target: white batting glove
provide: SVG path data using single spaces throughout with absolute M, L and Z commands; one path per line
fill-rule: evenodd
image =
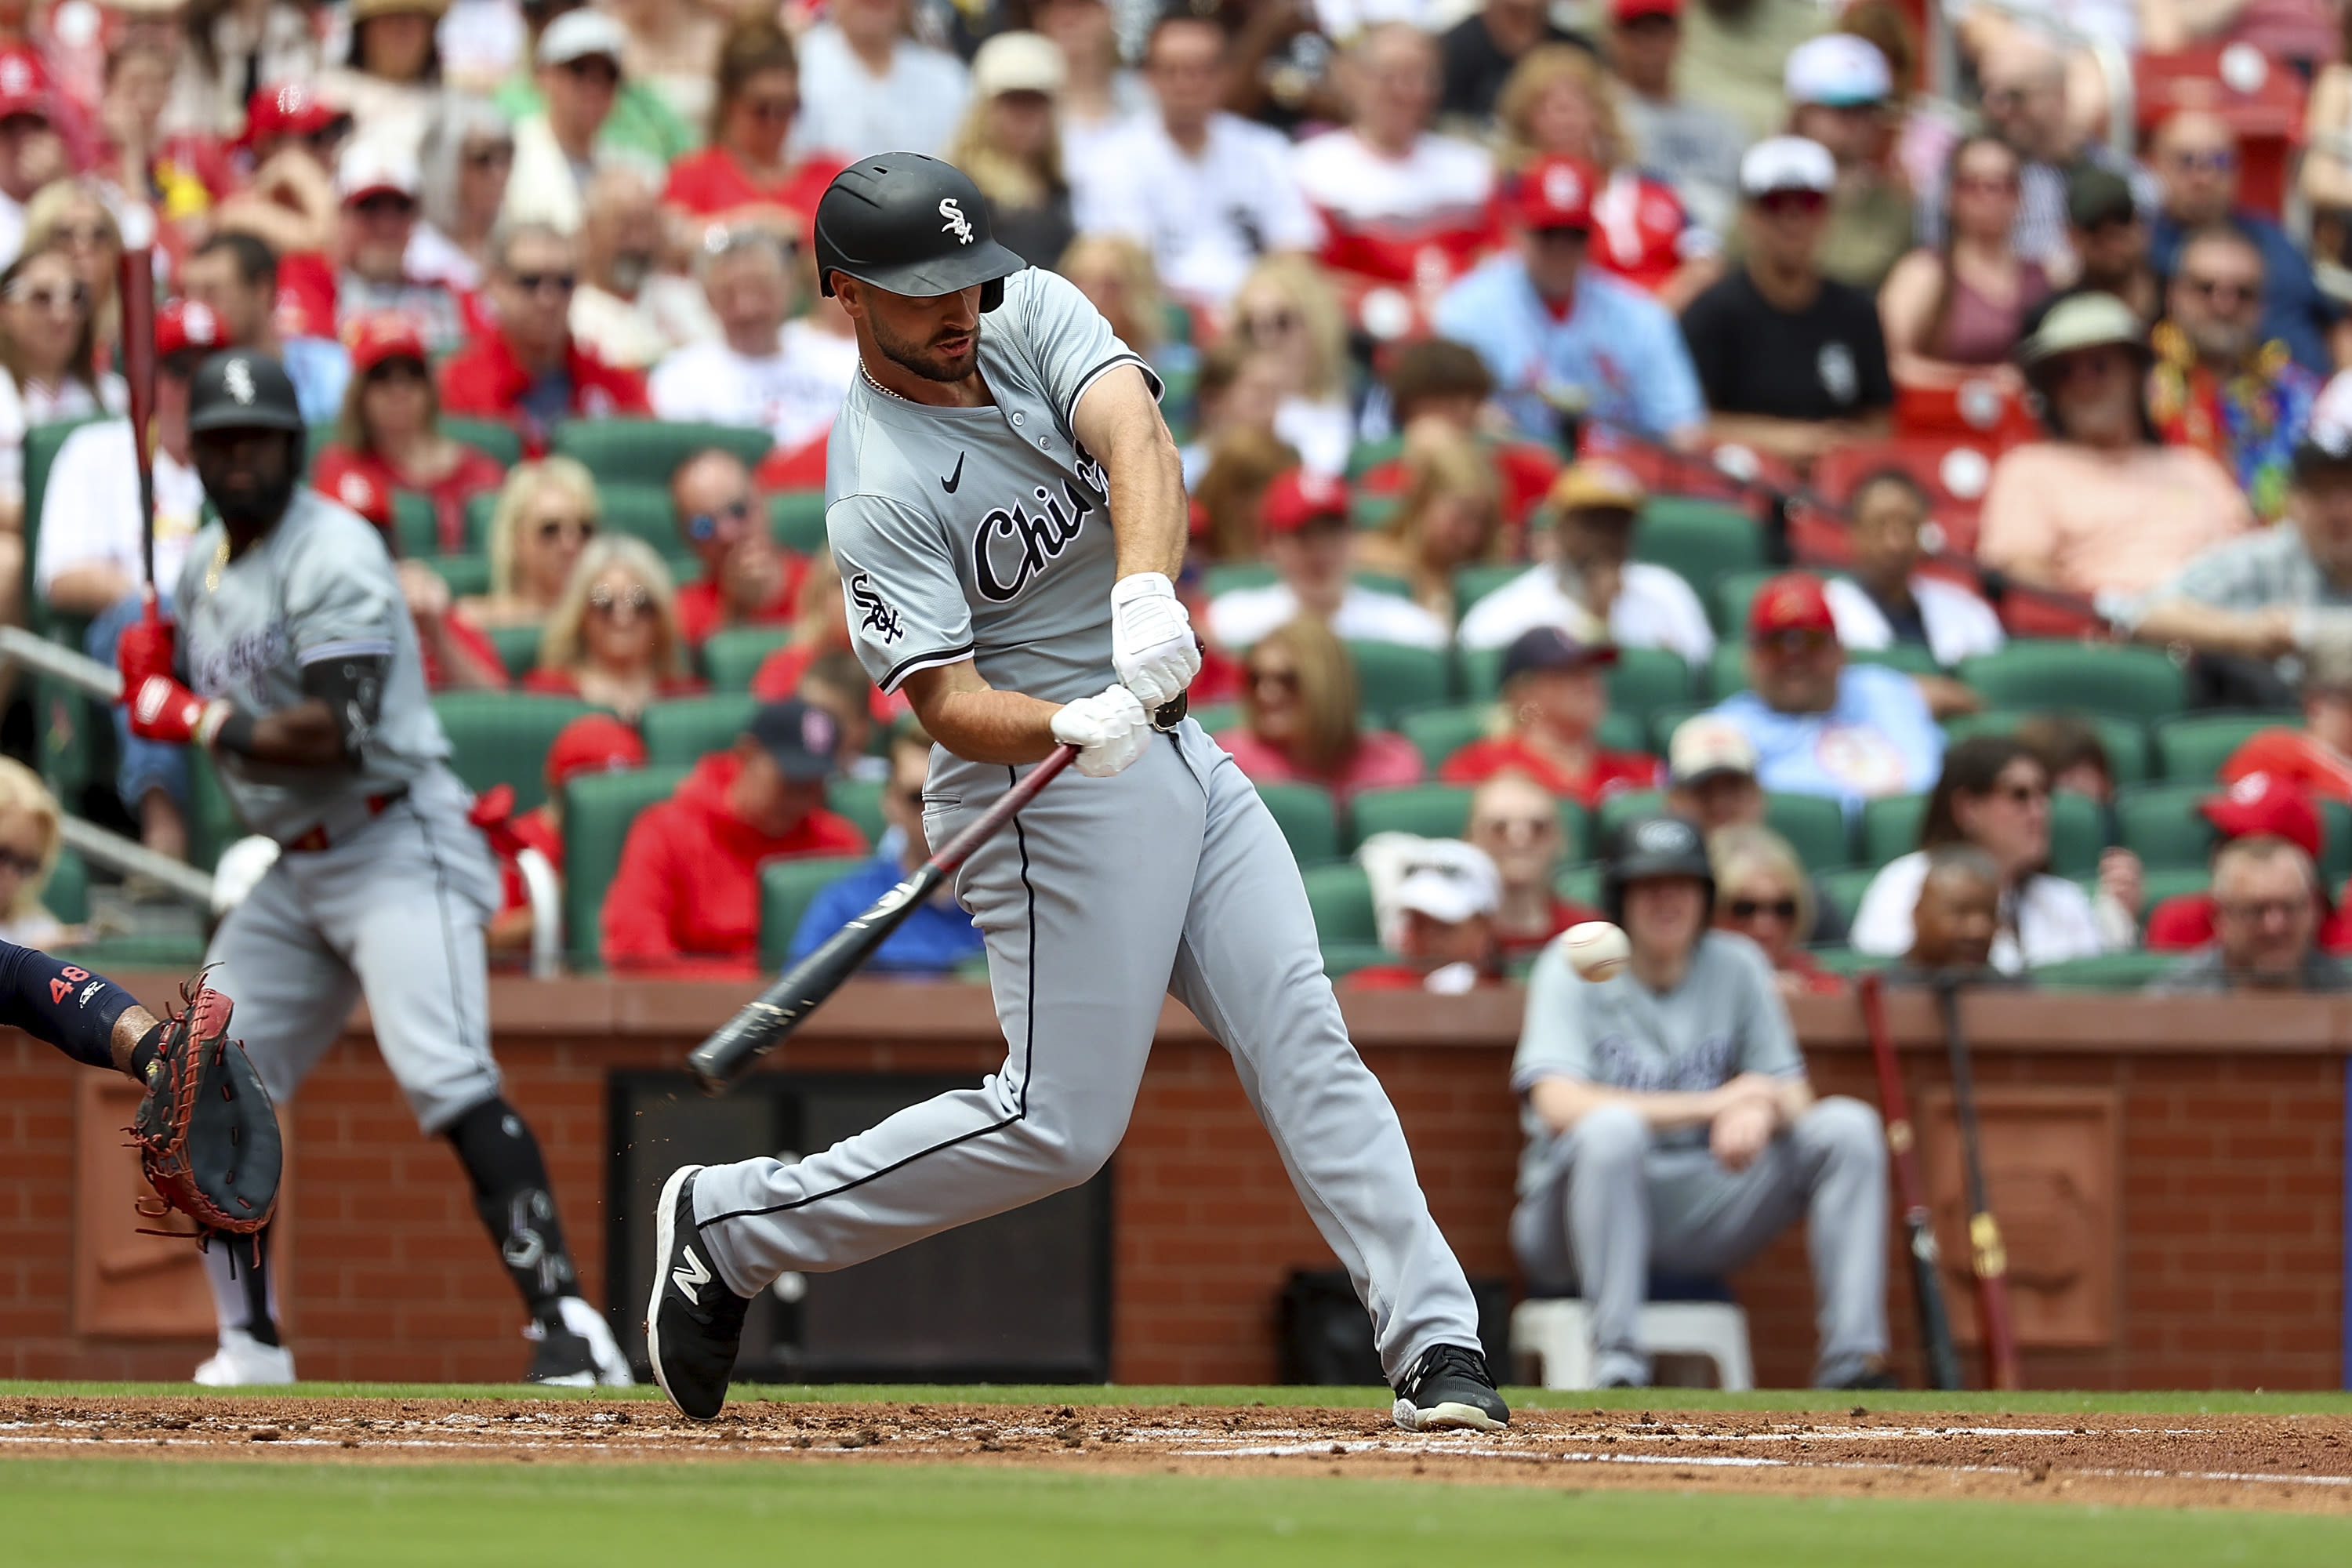
M 1155 710 L 1186 690 L 1201 668 L 1202 659 L 1187 612 L 1168 577 L 1160 573 L 1138 573 L 1118 579 L 1112 592 L 1114 666 L 1119 679 L 1147 710 Z
M 1124 685 L 1113 685 L 1098 695 L 1077 700 L 1058 709 L 1050 724 L 1055 740 L 1079 747 L 1074 764 L 1079 773 L 1090 777 L 1109 777 L 1125 770 L 1141 755 L 1151 735 L 1143 704 Z

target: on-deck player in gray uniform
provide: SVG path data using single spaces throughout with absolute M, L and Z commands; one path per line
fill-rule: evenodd
M 235 996 L 247 1051 L 274 1099 L 284 1106 L 364 994 L 382 1053 L 424 1130 L 447 1137 L 474 1184 L 478 1207 L 532 1315 L 534 1381 L 628 1383 L 628 1369 L 603 1318 L 580 1295 L 536 1140 L 504 1098 L 488 1042 L 483 923 L 498 904 L 496 871 L 481 836 L 467 821 L 468 795 L 445 766 L 449 747 L 432 709 L 396 570 L 374 528 L 299 483 L 303 426 L 286 372 L 263 355 L 234 352 L 207 359 L 192 383 L 190 421 L 195 464 L 221 518 L 194 539 L 175 593 L 176 629 L 151 622 L 125 635 L 121 658 L 134 733 L 207 746 L 242 823 L 282 847 L 274 866 L 215 932 L 208 955 L 216 986 Z M 218 1312 L 221 1349 L 196 1373 L 203 1384 L 289 1382 L 293 1358 L 278 1339 L 266 1267 L 232 1268 L 228 1247 L 207 1252 Z
M 820 277 L 857 321 L 864 367 L 830 436 L 827 521 L 859 657 L 884 689 L 906 689 L 939 746 L 925 794 L 926 833 L 942 843 L 991 805 L 1060 739 L 1081 745 L 1078 762 L 961 868 L 955 890 L 983 932 L 1008 1058 L 984 1083 L 919 1104 L 794 1165 L 768 1159 L 678 1171 L 664 1191 L 647 1342 L 657 1377 L 686 1413 L 708 1419 L 721 1408 L 746 1302 L 783 1272 L 835 1269 L 1087 1180 L 1120 1142 L 1166 995 L 1175 994 L 1223 1042 L 1305 1204 L 1365 1300 L 1405 1426 L 1495 1426 L 1507 1418 L 1478 1350 L 1476 1310 L 1461 1269 L 1429 1214 L 1394 1110 L 1350 1044 L 1327 978 L 1302 882 L 1276 823 L 1240 769 L 1191 720 L 1156 736 L 1144 710 L 1179 694 L 1198 667 L 1197 647 L 1167 581 L 1180 561 L 1186 515 L 1175 451 L 1156 410 L 1157 379 L 1071 284 L 993 246 L 978 191 L 950 165 L 895 153 L 861 161 L 835 180 L 816 216 Z

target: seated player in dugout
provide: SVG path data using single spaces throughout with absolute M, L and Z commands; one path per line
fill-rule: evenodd
M 277 860 L 211 938 L 207 971 L 239 1004 L 247 1049 L 272 1100 L 282 1106 L 340 1034 L 363 994 L 379 1049 L 423 1131 L 446 1138 L 471 1184 L 478 1211 L 527 1309 L 530 1381 L 577 1385 L 633 1381 L 603 1315 L 583 1298 L 539 1145 L 504 1090 L 489 1046 L 484 927 L 499 905 L 499 874 L 482 835 L 468 820 L 469 795 L 447 767 L 450 746 L 428 700 L 418 647 L 394 563 L 373 525 L 301 483 L 306 427 L 284 367 L 256 351 L 216 353 L 196 369 L 188 395 L 192 460 L 217 518 L 195 535 L 173 596 L 176 623 L 146 616 L 124 632 L 116 651 L 131 733 L 147 740 L 205 747 L 243 827 L 279 844 Z M 265 1229 L 249 1248 L 209 1248 L 205 1258 L 218 1316 L 219 1350 L 195 1372 L 200 1384 L 290 1384 L 295 1358 L 280 1335 Z
M 952 165 L 909 153 L 862 157 L 827 187 L 813 229 L 822 283 L 856 323 L 862 368 L 830 436 L 827 530 L 850 605 L 852 643 L 879 687 L 907 692 L 936 750 L 923 799 L 927 840 L 945 844 L 1064 744 L 1076 759 L 960 868 L 955 891 L 982 931 L 1008 1056 L 983 1083 L 940 1095 L 792 1165 L 766 1158 L 674 1171 L 656 1209 L 656 1264 L 647 1307 L 648 1355 L 664 1390 L 688 1416 L 711 1420 L 722 1410 L 751 1303 L 784 1271 L 830 1271 L 1088 1181 L 1120 1142 L 1167 996 L 1190 1006 L 1226 1047 L 1308 1210 L 1365 1300 L 1401 1426 L 1496 1427 L 1508 1418 L 1479 1346 L 1475 1300 L 1420 1189 L 1396 1112 L 1354 1049 L 1327 978 L 1303 883 L 1272 816 L 1239 768 L 1178 705 L 1200 668 L 1199 644 L 1171 581 L 1181 572 L 1187 521 L 1179 454 L 1158 409 L 1159 379 L 1075 287 L 995 243 L 979 189 Z
M 1652 1375 L 1638 1316 L 1652 1273 L 1716 1278 L 1744 1265 L 1798 1217 L 1806 1218 L 1821 1334 L 1813 1381 L 1825 1388 L 1895 1387 L 1885 1365 L 1886 1171 L 1880 1120 L 1867 1105 L 1843 1097 L 1816 1099 L 1766 958 L 1749 939 L 1707 927 L 1716 890 L 1709 858 L 1695 827 L 1675 816 L 1645 816 L 1621 826 L 1603 864 L 1603 901 L 1631 943 L 1629 964 L 1605 982 L 1580 980 L 1557 943 L 1536 961 L 1512 1079 L 1527 1136 L 1509 1237 L 1533 1295 L 1581 1295 L 1594 1313 L 1595 1373 L 1601 1386 L 1644 1386 Z

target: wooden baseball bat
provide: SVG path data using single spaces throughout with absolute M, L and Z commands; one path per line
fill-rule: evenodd
M 1998 1390 L 2014 1390 L 2021 1385 L 2007 1281 L 2005 1247 L 1990 1205 L 1984 1175 L 1968 1045 L 1960 1025 L 1957 985 L 1945 978 L 1936 987 L 1947 1040 L 1967 1187 L 1971 1270 L 1975 1281 L 1982 1336 L 1987 1386 Z
M 152 269 L 153 218 L 142 205 L 125 214 L 122 225 L 122 247 L 118 264 L 118 293 L 121 310 L 123 366 L 128 390 L 142 524 L 142 574 L 152 607 L 155 591 L 154 546 L 155 521 L 152 449 L 156 383 L 155 305 Z
M 1946 1391 L 1961 1387 L 1958 1359 L 1941 1286 L 1939 1255 L 1895 1048 L 1885 1016 L 1882 977 L 1874 971 L 1862 974 L 1857 986 L 1876 1068 L 1886 1142 L 1890 1152 L 1912 1265 L 1915 1300 L 1930 1387 Z

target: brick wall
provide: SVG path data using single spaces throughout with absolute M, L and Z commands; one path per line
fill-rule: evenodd
M 2260 1009 L 2073 999 L 1989 1006 L 1974 1028 L 1981 1084 L 2107 1089 L 2123 1105 L 2116 1333 L 2103 1349 L 2029 1353 L 2027 1380 L 2040 1385 L 2336 1387 L 2342 1380 L 2343 1062 L 2326 1042 L 2352 1037 L 2352 1016 L 2297 1016 L 2266 1027 Z M 512 1378 L 528 1359 L 509 1285 L 491 1258 L 453 1155 L 419 1133 L 362 1034 L 331 1050 L 294 1106 L 290 1326 L 306 1376 L 468 1381 Z M 1216 1045 L 1171 1010 L 1117 1166 L 1114 1373 L 1123 1383 L 1259 1382 L 1274 1376 L 1273 1302 L 1289 1269 L 1332 1266 Z M 727 987 L 581 984 L 550 989 L 500 982 L 494 1003 L 511 1097 L 539 1130 L 592 1295 L 601 1295 L 608 1071 L 669 1065 L 738 999 Z M 205 1344 L 83 1339 L 72 1333 L 73 1068 L 45 1047 L 0 1032 L 0 1376 L 184 1378 Z M 1504 1233 L 1519 1133 L 1501 1086 L 1516 1023 L 1507 996 L 1450 1005 L 1407 996 L 1356 1020 L 1366 1056 L 1399 1106 L 1433 1212 L 1473 1274 L 1510 1274 Z M 861 984 L 828 1009 L 826 1036 L 793 1047 L 803 1070 L 982 1072 L 997 1057 L 984 992 Z M 1811 1310 L 1801 1238 L 1792 1232 L 1735 1281 L 1751 1313 L 1760 1382 L 1802 1383 L 1811 1352 Z M 1807 1004 L 1798 1016 L 1820 1088 L 1873 1098 L 1869 1065 L 1844 1003 Z M 1915 1097 L 1942 1079 L 1925 1014 L 1896 1008 Z M 1890 1311 L 1906 1367 L 1912 1359 L 1907 1279 L 1897 1269 Z

